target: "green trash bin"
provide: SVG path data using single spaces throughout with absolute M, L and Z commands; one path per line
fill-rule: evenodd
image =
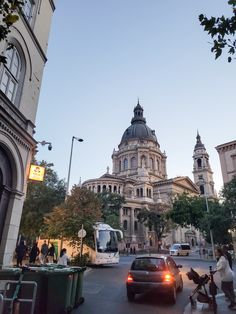
M 49 270 L 47 273 L 48 282 L 47 289 L 47 306 L 45 314 L 56 314 L 69 313 L 73 308 L 73 299 L 72 290 L 74 277 L 74 271 L 69 268 L 59 269 L 55 268 L 54 270 Z
M 47 286 L 47 282 L 45 282 L 46 278 L 44 277 L 45 271 L 37 267 L 37 272 L 33 271 L 29 269 L 13 268 L 6 269 L 0 270 L 0 279 L 2 288 L 0 290 L 3 289 L 6 281 L 11 280 L 17 281 L 20 279 L 23 281 L 33 281 L 37 283 L 37 290 L 35 303 L 35 307 L 34 314 L 40 314 L 45 312 L 46 304 L 46 295 L 44 287 Z M 32 286 L 28 285 L 22 285 L 18 292 L 18 297 L 24 299 L 32 299 Z M 16 284 L 11 284 L 6 292 L 6 298 L 12 298 L 15 292 L 16 288 Z M 24 314 L 29 312 L 29 307 L 32 304 L 23 302 L 20 305 L 20 314 Z
M 6 282 L 10 280 L 19 280 L 20 276 L 22 272 L 20 268 L 5 268 L 0 270 L 0 293 L 4 291 Z M 6 297 L 7 297 L 11 298 L 14 294 L 15 290 L 14 284 L 13 286 L 12 284 L 6 292 Z
M 86 269 L 86 267 L 73 267 L 71 268 L 75 269 L 78 275 L 75 296 L 74 308 L 76 308 L 81 304 L 84 302 L 83 291 L 83 286 L 84 272 Z

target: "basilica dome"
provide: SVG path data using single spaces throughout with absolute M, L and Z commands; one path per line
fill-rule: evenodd
M 138 101 L 138 103 L 134 109 L 134 116 L 131 121 L 131 125 L 126 129 L 122 137 L 120 144 L 124 143 L 130 140 L 140 139 L 143 140 L 149 140 L 154 142 L 158 144 L 157 138 L 155 134 L 155 130 L 151 130 L 146 124 L 146 120 L 143 116 L 143 110 Z

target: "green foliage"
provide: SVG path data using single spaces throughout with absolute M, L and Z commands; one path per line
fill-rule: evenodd
M 232 62 L 232 57 L 235 53 L 236 49 L 236 42 L 235 38 L 236 26 L 236 0 L 228 0 L 228 4 L 232 6 L 232 15 L 230 18 L 226 18 L 223 14 L 221 17 L 214 17 L 208 18 L 202 14 L 199 15 L 200 24 L 204 27 L 204 31 L 208 32 L 213 40 L 213 45 L 211 50 L 215 55 L 216 60 L 222 53 L 225 48 L 228 49 L 228 62 Z
M 144 208 L 138 213 L 137 217 L 139 222 L 141 223 L 145 223 L 145 225 L 149 227 L 149 230 L 153 230 L 155 233 L 158 240 L 165 237 L 167 232 L 169 231 L 170 226 L 170 222 L 168 216 L 168 206 L 164 204 L 159 204 L 154 208 L 149 210 L 149 209 Z
M 188 227 L 191 225 L 200 230 L 203 234 L 208 242 L 210 242 L 210 237 L 209 233 L 211 228 L 213 234 L 214 242 L 220 244 L 229 242 L 229 237 L 228 230 L 231 224 L 231 218 L 229 214 L 225 211 L 225 207 L 221 204 L 215 199 L 207 199 L 200 197 L 192 197 L 187 194 L 183 193 L 175 198 L 173 202 L 173 208 L 170 210 L 169 215 L 173 222 L 183 227 Z M 207 212 L 207 204 L 209 210 Z
M 7 36 L 10 32 L 10 28 L 13 24 L 17 22 L 19 18 L 19 12 L 24 4 L 24 1 L 18 0 L 1 0 L 0 3 L 0 12 L 2 19 L 0 23 L 0 41 L 1 41 L 7 38 Z M 1 55 L 0 56 L 0 63 L 7 63 L 7 60 L 5 56 Z
M 53 208 L 63 202 L 65 197 L 65 184 L 64 180 L 59 180 L 57 174 L 52 168 L 53 164 L 43 161 L 36 164 L 45 167 L 45 177 L 43 182 L 37 182 L 29 181 L 28 184 L 26 198 L 24 203 L 22 217 L 20 227 L 20 233 L 27 237 L 31 239 L 35 239 L 39 234 L 43 232 L 44 228 L 44 223 L 43 219 L 44 215 L 52 211 Z
M 101 216 L 101 204 L 96 196 L 93 192 L 75 185 L 71 191 L 71 195 L 67 199 L 65 203 L 58 207 L 55 207 L 52 212 L 46 215 L 44 219 L 46 227 L 46 233 L 49 238 L 64 238 L 70 241 L 71 245 L 79 247 L 80 238 L 79 240 L 78 236 L 78 232 L 81 228 L 83 226 L 86 231 L 86 236 L 83 241 L 86 244 L 91 247 L 93 242 L 93 226 L 95 222 L 100 220 Z
M 225 184 L 221 192 L 221 196 L 222 196 L 224 200 L 223 204 L 226 212 L 231 215 L 235 220 L 236 212 L 236 177 L 234 177 L 230 182 Z
M 125 202 L 125 198 L 120 195 L 116 193 L 112 193 L 105 191 L 101 193 L 96 194 L 101 204 L 102 218 L 104 222 L 108 224 L 112 227 L 116 229 L 120 229 L 119 211 L 122 206 Z
M 206 204 L 204 199 L 202 198 L 196 197 L 192 197 L 189 195 L 185 193 L 177 195 L 173 201 L 173 205 L 172 210 L 168 213 L 169 217 L 174 222 L 182 227 L 187 227 L 191 225 L 198 229 L 199 227 L 200 229 L 200 223 L 202 218 L 205 214 L 206 210 Z
M 75 266 L 85 267 L 88 264 L 89 260 L 89 256 L 86 252 L 86 254 L 83 254 L 81 257 L 80 254 L 78 254 L 75 256 L 73 258 L 70 263 L 70 265 Z

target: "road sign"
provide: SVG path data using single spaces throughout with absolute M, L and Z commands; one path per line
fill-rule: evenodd
M 79 237 L 82 238 L 80 237 L 84 238 L 86 236 L 86 232 L 85 229 L 80 229 L 78 233 L 78 237 Z

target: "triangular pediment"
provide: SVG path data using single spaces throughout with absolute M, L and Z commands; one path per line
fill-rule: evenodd
M 194 191 L 197 193 L 199 193 L 199 190 L 196 184 L 187 176 L 179 176 L 181 177 L 176 177 L 172 179 L 174 184 L 176 184 L 183 187 L 184 188 Z

